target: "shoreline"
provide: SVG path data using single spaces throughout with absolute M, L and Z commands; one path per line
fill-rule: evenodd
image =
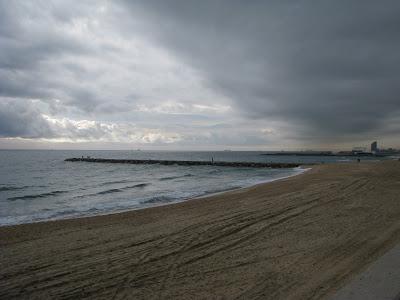
M 218 192 L 213 192 L 207 193 L 200 195 L 187 198 L 177 199 L 173 201 L 169 202 L 161 203 L 149 206 L 143 207 L 134 208 L 130 208 L 102 213 L 89 215 L 88 214 L 84 214 L 73 216 L 67 216 L 63 218 L 59 218 L 41 219 L 35 221 L 12 224 L 0 225 L 0 227 L 7 227 L 40 223 L 51 222 L 63 220 L 71 220 L 83 218 L 100 217 L 109 215 L 125 213 L 133 211 L 149 209 L 155 207 L 161 207 L 171 205 L 173 205 L 184 202 L 191 201 L 198 199 L 206 198 L 230 192 L 250 188 L 259 185 L 266 184 L 277 181 L 282 180 L 300 175 L 312 169 L 313 165 L 305 165 L 307 164 L 292 168 L 289 168 L 294 171 L 297 169 L 303 169 L 303 171 L 298 173 L 265 181 L 253 183 L 247 186 L 230 188 L 222 190 Z
M 175 204 L 101 216 L 25 224 L 0 228 L 0 248 L 3 258 L 0 262 L 0 298 L 20 297 L 49 298 L 66 297 L 108 299 L 133 298 L 137 299 L 160 298 L 223 298 L 312 299 L 328 298 L 380 256 L 400 242 L 400 203 L 398 196 L 400 188 L 400 162 L 367 163 L 327 164 L 314 166 L 310 171 L 285 179 Z
M 248 186 L 246 186 L 225 190 L 218 192 L 198 196 L 181 201 L 182 202 L 190 201 L 198 199 L 206 198 L 215 196 L 235 191 L 243 190 L 258 186 L 259 185 L 263 185 L 282 180 L 302 175 L 308 171 L 312 170 L 312 168 L 316 166 L 316 164 L 312 165 L 307 165 L 305 164 L 291 169 L 295 170 L 296 169 L 302 169 L 303 171 L 298 173 L 278 178 L 260 182 L 255 183 Z M 172 205 L 177 203 L 171 203 L 171 205 Z

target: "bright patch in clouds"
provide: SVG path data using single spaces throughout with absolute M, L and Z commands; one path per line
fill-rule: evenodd
M 122 124 L 112 123 L 107 123 L 95 121 L 83 120 L 73 120 L 65 118 L 60 119 L 56 119 L 46 115 L 41 115 L 49 124 L 52 131 L 56 133 L 55 138 L 42 138 L 43 141 L 66 142 L 71 142 L 75 143 L 92 141 L 101 142 L 133 143 L 136 144 L 167 144 L 177 142 L 181 140 L 181 136 L 177 133 L 164 131 L 165 130 L 157 129 L 141 128 L 129 123 Z
M 151 106 L 144 104 L 140 104 L 136 106 L 136 111 L 143 112 L 157 113 L 166 114 L 221 114 L 229 112 L 231 109 L 231 107 L 227 105 L 212 105 L 194 104 L 190 104 L 179 102 L 170 102 L 166 101 L 166 102 L 156 105 Z

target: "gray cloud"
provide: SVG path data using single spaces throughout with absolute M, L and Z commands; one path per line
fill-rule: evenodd
M 186 1 L 180 0 L 158 1 L 42 1 L 0 1 L 0 137 L 12 137 L 121 142 L 128 140 L 143 142 L 207 145 L 233 146 L 238 145 L 278 147 L 287 146 L 347 144 L 383 138 L 393 142 L 400 133 L 400 103 L 399 99 L 400 27 L 400 3 L 390 0 L 380 3 L 373 1 L 251 1 Z
M 73 18 L 68 10 L 61 12 L 64 17 L 61 23 L 56 11 L 53 9 L 58 6 L 53 6 L 47 1 L 28 2 L 24 1 L 0 1 L 0 39 L 1 43 L 0 62 L 0 69 L 13 70 L 29 70 L 40 63 L 44 60 L 62 55 L 65 53 L 84 53 L 90 51 L 90 45 L 80 41 L 71 35 L 62 34 L 58 27 L 62 24 L 65 25 L 72 22 Z M 76 17 L 85 13 L 90 7 L 81 6 L 81 11 L 75 11 Z M 73 8 L 75 5 L 65 7 Z
M 239 109 L 250 117 L 278 119 L 304 126 L 310 134 L 317 136 L 325 134 L 332 138 L 358 133 L 367 137 L 373 129 L 385 127 L 385 120 L 394 113 L 400 111 L 399 88 L 400 39 L 398 33 L 400 29 L 400 4 L 396 1 L 381 3 L 374 1 L 321 1 L 315 2 L 255 1 L 249 4 L 238 1 L 178 1 L 151 1 L 125 2 L 136 17 L 145 16 L 150 37 L 174 50 L 188 62 L 205 73 L 212 86 L 230 97 Z
M 48 123 L 40 114 L 31 103 L 19 100 L 15 101 L 4 100 L 0 98 L 0 137 L 10 137 L 33 138 L 53 137 L 53 133 Z
M 199 95 L 199 93 L 210 93 L 200 86 L 194 72 L 169 55 L 162 47 L 147 43 L 140 32 L 123 27 L 121 20 L 129 18 L 121 7 L 107 1 L 88 1 L 84 3 L 65 1 L 40 1 L 32 3 L 23 1 L 0 1 L 0 96 L 12 98 L 38 99 L 51 103 L 59 99 L 59 113 L 63 114 L 67 110 L 72 110 L 76 113 L 81 113 L 81 117 L 95 118 L 108 112 L 103 107 L 113 107 L 113 113 L 130 111 L 139 104 L 157 104 L 163 101 L 178 101 L 193 102 L 193 98 L 201 96 L 203 102 L 210 99 L 210 95 Z M 190 92 L 197 95 L 184 95 Z M 129 37 L 124 33 L 129 32 Z

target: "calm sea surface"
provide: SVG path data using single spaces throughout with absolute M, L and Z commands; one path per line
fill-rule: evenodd
M 64 162 L 64 158 L 87 156 L 103 158 L 153 159 L 176 160 L 198 160 L 241 161 L 264 162 L 323 162 L 345 161 L 349 159 L 337 157 L 308 157 L 262 156 L 260 152 L 177 152 L 155 151 L 92 151 L 2 150 L 0 154 L 0 226 L 54 219 L 104 214 L 133 209 L 137 209 L 183 201 L 190 198 L 270 181 L 300 173 L 301 169 L 262 169 L 204 166 L 180 166 L 101 164 L 78 162 Z

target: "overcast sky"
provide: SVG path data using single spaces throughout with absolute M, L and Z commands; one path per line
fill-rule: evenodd
M 193 0 L 167 1 L 75 1 L 69 0 L 17 1 L 0 0 L 0 148 L 151 149 L 228 149 L 269 150 L 292 149 L 344 149 L 367 145 L 376 139 L 385 146 L 400 146 L 400 1 L 238 1 L 197 1 Z

